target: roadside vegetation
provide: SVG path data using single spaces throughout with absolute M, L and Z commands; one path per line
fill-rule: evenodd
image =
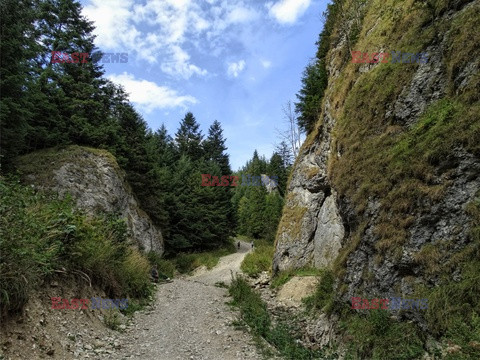
M 265 271 L 271 273 L 273 255 L 274 253 L 274 247 L 272 242 L 265 240 L 254 240 L 254 250 L 246 255 L 241 265 L 241 270 L 246 274 L 251 277 L 257 277 L 260 273 Z
M 233 279 L 229 289 L 229 294 L 233 297 L 232 305 L 239 308 L 242 320 L 248 325 L 253 335 L 262 338 L 275 348 L 281 356 L 287 359 L 297 360 L 308 359 L 325 359 L 336 358 L 332 356 L 326 356 L 324 352 L 307 349 L 298 342 L 298 332 L 293 331 L 286 322 L 280 321 L 273 323 L 270 315 L 265 304 L 257 293 L 252 289 L 247 281 L 241 277 L 237 277 Z
M 87 284 L 95 285 L 105 290 L 108 296 L 114 298 L 126 297 L 130 298 L 147 299 L 152 293 L 152 286 L 150 280 L 150 263 L 137 249 L 128 242 L 125 222 L 112 216 L 88 216 L 73 208 L 73 202 L 69 199 L 60 200 L 54 196 L 38 192 L 31 187 L 20 184 L 18 180 L 0 178 L 0 279 L 0 307 L 2 316 L 20 311 L 27 302 L 32 291 L 51 279 L 62 276 L 74 277 L 84 279 Z
M 271 288 L 275 289 L 276 288 L 280 287 L 288 282 L 292 277 L 299 276 L 299 277 L 306 276 L 322 276 L 323 270 L 311 267 L 304 267 L 306 268 L 295 269 L 291 269 L 279 272 L 272 280 L 271 284 Z

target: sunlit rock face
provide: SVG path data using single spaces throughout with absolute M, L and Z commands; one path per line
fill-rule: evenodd
M 160 255 L 164 252 L 164 244 L 161 230 L 153 224 L 148 215 L 140 209 L 137 201 L 114 157 L 106 151 L 74 146 L 52 152 L 42 151 L 27 155 L 19 159 L 19 169 L 25 172 L 24 177 L 28 182 L 40 188 L 51 190 L 63 197 L 71 195 L 77 207 L 91 214 L 114 214 L 125 220 L 130 235 L 139 248 L 147 252 L 152 251 Z
M 418 25 L 418 34 L 433 36 L 416 50 L 430 54 L 428 61 L 420 64 L 352 64 L 350 50 L 370 51 L 405 51 L 402 47 L 419 39 L 406 40 L 395 35 L 395 25 L 388 29 L 381 24 L 385 19 L 372 16 L 374 10 L 367 5 L 364 9 L 366 22 L 355 46 L 348 42 L 349 24 L 338 24 L 331 39 L 332 44 L 325 60 L 329 77 L 315 129 L 306 139 L 297 158 L 288 184 L 284 210 L 277 232 L 273 265 L 274 272 L 309 266 L 335 270 L 337 296 L 345 301 L 357 294 L 390 296 L 411 294 L 418 285 L 437 286 L 442 278 L 433 270 L 472 243 L 472 216 L 468 209 L 480 193 L 480 163 L 478 149 L 474 143 L 478 141 L 478 113 L 476 119 L 464 121 L 472 105 L 478 103 L 478 58 L 462 53 L 460 24 L 472 20 L 479 11 L 479 2 L 461 1 L 434 19 L 431 23 L 442 23 L 446 31 L 432 30 L 426 23 Z M 461 279 L 459 268 L 452 272 L 453 279 Z M 407 22 L 400 16 L 395 20 L 398 26 Z M 469 45 L 469 51 L 479 54 L 474 45 Z M 384 41 L 391 39 L 386 50 Z M 448 143 L 453 136 L 459 139 Z

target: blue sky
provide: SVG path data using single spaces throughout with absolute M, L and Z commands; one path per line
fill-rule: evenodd
M 104 64 L 107 77 L 125 87 L 135 108 L 141 113 L 151 129 L 157 130 L 163 122 L 173 137 L 186 111 L 191 111 L 199 123 L 204 134 L 215 119 L 221 122 L 227 142 L 232 167 L 235 171 L 250 159 L 255 149 L 269 158 L 280 139 L 276 131 L 286 128 L 282 107 L 289 101 L 295 101 L 295 95 L 300 88 L 302 71 L 315 54 L 317 39 L 322 27 L 321 15 L 327 4 L 327 0 L 278 0 L 274 1 L 238 0 L 81 0 L 84 15 L 95 23 L 96 46 L 105 53 L 128 53 L 128 63 Z

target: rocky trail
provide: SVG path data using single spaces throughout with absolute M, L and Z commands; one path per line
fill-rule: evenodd
M 242 242 L 240 250 L 236 253 L 223 257 L 215 268 L 198 272 L 192 276 L 176 279 L 171 283 L 159 285 L 155 303 L 150 309 L 137 313 L 132 322 L 127 327 L 124 333 L 117 337 L 119 346 L 109 353 L 103 354 L 102 358 L 113 359 L 193 359 L 197 360 L 204 359 L 212 360 L 219 359 L 261 359 L 250 335 L 233 327 L 232 322 L 237 318 L 237 314 L 226 304 L 228 300 L 226 289 L 214 285 L 220 282 L 229 283 L 231 278 L 231 272 L 236 273 L 240 271 L 240 265 L 244 257 L 250 249 L 250 245 Z

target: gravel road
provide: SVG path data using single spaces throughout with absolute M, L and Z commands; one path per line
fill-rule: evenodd
M 198 360 L 261 359 L 250 335 L 240 330 L 235 330 L 231 323 L 239 316 L 226 303 L 229 299 L 226 289 L 214 286 L 219 282 L 229 283 L 231 278 L 231 272 L 236 273 L 240 271 L 240 265 L 245 255 L 250 249 L 250 245 L 242 242 L 241 249 L 236 253 L 223 257 L 217 266 L 211 270 L 198 273 L 193 276 L 177 279 L 171 283 L 160 285 L 156 295 L 156 302 L 151 310 L 139 312 L 123 334 L 119 336 L 121 347 L 105 357 L 113 359 L 149 359 L 162 360 L 193 359 Z

